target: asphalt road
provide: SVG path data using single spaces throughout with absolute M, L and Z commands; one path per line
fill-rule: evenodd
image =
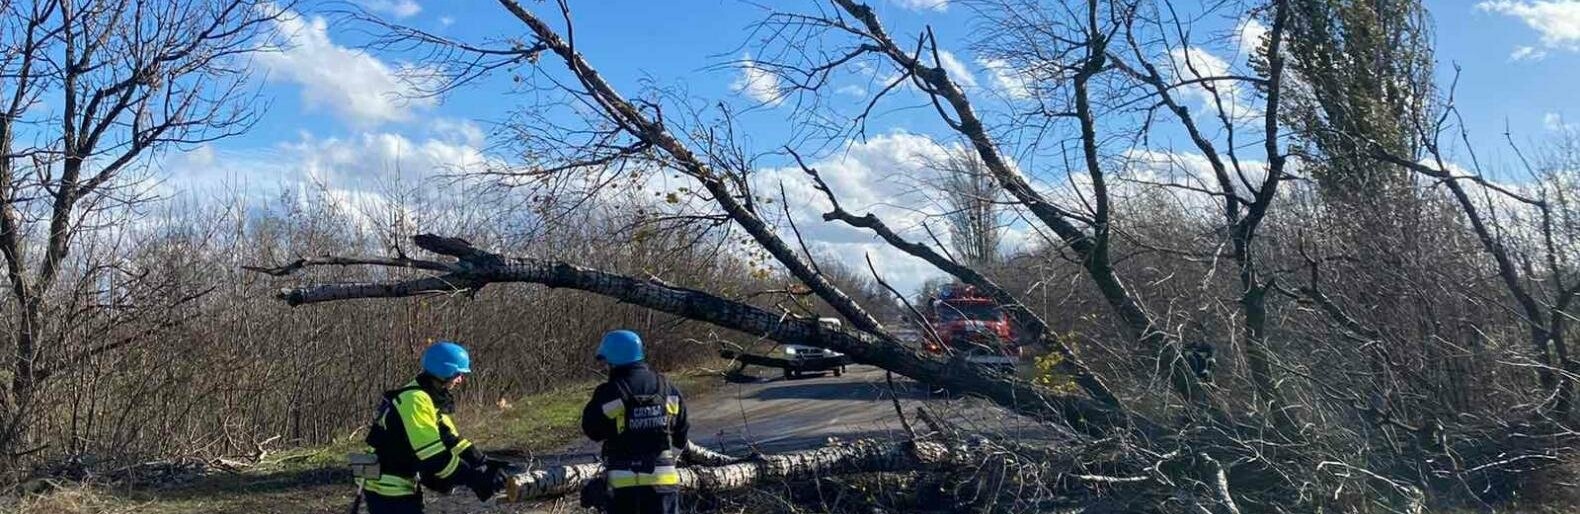
M 850 366 L 844 376 L 814 375 L 788 380 L 782 378 L 778 369 L 749 368 L 747 376 L 734 379 L 707 394 L 687 399 L 693 442 L 731 455 L 745 455 L 753 451 L 772 453 L 824 446 L 832 439 L 906 437 L 894 405 L 896 398 L 913 424 L 919 425 L 914 416 L 916 407 L 923 406 L 957 426 L 1014 437 L 1047 436 L 1041 429 L 982 400 L 934 395 L 926 387 L 903 377 L 894 376 L 892 390 L 882 369 L 867 366 Z M 576 512 L 574 498 L 531 505 L 481 505 L 463 490 L 455 495 L 431 499 L 430 511 L 452 514 L 475 513 Z M 597 447 L 589 442 L 574 445 L 555 455 L 545 455 L 537 465 L 590 462 L 596 459 Z
M 731 454 L 746 454 L 753 450 L 767 453 L 821 447 L 831 439 L 906 437 L 895 404 L 895 399 L 913 424 L 916 408 L 923 405 L 953 422 L 996 427 L 994 431 L 1025 425 L 993 406 L 976 399 L 953 399 L 931 393 L 927 387 L 901 376 L 893 376 L 892 389 L 883 370 L 867 366 L 850 366 L 843 377 L 828 375 L 787 380 L 777 377 L 746 383 L 730 383 L 691 408 L 692 439 L 702 445 Z

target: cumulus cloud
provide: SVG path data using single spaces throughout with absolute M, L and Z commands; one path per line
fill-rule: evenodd
M 855 214 L 875 213 L 893 228 L 916 241 L 928 241 L 922 222 L 926 221 L 947 241 L 947 232 L 939 219 L 929 221 L 927 193 L 918 189 L 913 178 L 926 171 L 926 162 L 942 158 L 949 148 L 920 135 L 901 132 L 875 136 L 863 141 L 849 141 L 829 156 L 809 162 L 836 193 L 843 207 Z M 867 230 L 820 219 L 832 206 L 799 167 L 761 168 L 751 175 L 753 190 L 759 193 L 759 211 L 771 228 L 787 240 L 795 237 L 782 209 L 786 206 L 809 251 L 823 264 L 837 263 L 867 276 L 866 258 L 870 255 L 881 276 L 903 292 L 917 289 L 926 278 L 942 275 L 930 265 L 893 248 Z M 669 216 L 710 215 L 718 213 L 718 207 L 690 177 L 657 171 L 633 175 L 614 186 L 596 180 L 577 178 L 562 189 L 588 195 L 608 204 L 629 206 L 620 212 Z M 746 259 L 761 259 L 754 242 L 737 247 L 732 242 L 722 250 Z M 782 183 L 789 204 L 782 206 L 779 191 Z
M 976 78 L 964 64 L 950 52 L 941 50 L 939 53 L 939 64 L 947 73 L 954 82 L 962 87 L 969 88 L 977 86 Z
M 741 72 L 737 79 L 729 85 L 732 91 L 743 94 L 760 103 L 771 106 L 776 106 L 784 100 L 785 93 L 781 86 L 779 77 L 763 67 L 746 54 L 741 61 L 740 68 Z
M 283 44 L 267 48 L 256 57 L 257 63 L 269 72 L 270 79 L 294 83 L 300 86 L 302 99 L 308 107 L 329 109 L 342 119 L 360 127 L 370 127 L 384 123 L 409 119 L 413 109 L 433 106 L 434 99 L 422 96 L 417 85 L 402 76 L 402 72 L 413 69 L 392 66 L 363 51 L 338 45 L 330 39 L 327 21 L 321 17 L 289 12 L 275 21 L 275 30 Z
M 357 4 L 368 10 L 389 15 L 398 18 L 406 18 L 418 14 L 422 8 L 415 0 L 359 0 Z
M 211 166 L 217 161 L 216 153 L 212 144 L 203 144 L 196 147 L 178 154 L 185 164 L 194 167 L 204 167 Z
M 1270 29 L 1259 20 L 1251 16 L 1242 20 L 1238 25 L 1235 32 L 1235 40 L 1238 52 L 1243 57 L 1248 57 L 1257 51 Z
M 1542 45 L 1547 48 L 1580 51 L 1580 0 L 1539 0 L 1535 1 L 1491 0 L 1475 4 L 1478 10 L 1514 17 L 1539 33 Z M 1536 55 L 1536 49 L 1529 47 L 1514 50 L 1516 55 L 1510 57 L 1520 60 L 1520 53 L 1526 58 Z
M 949 0 L 893 0 L 894 3 L 906 9 L 918 11 L 926 11 L 943 12 L 947 11 L 949 4 Z
M 893 229 L 916 241 L 929 240 L 923 224 L 931 225 L 934 232 L 947 241 L 947 231 L 936 214 L 941 211 L 927 190 L 918 187 L 918 179 L 932 173 L 927 163 L 940 161 L 958 147 L 938 143 L 925 135 L 897 132 L 872 137 L 864 141 L 850 141 L 831 156 L 810 163 L 839 198 L 842 207 L 856 215 L 871 213 L 878 215 Z M 798 167 L 761 170 L 755 178 L 757 190 L 776 191 L 782 182 L 791 201 L 790 213 L 814 253 L 837 260 L 853 269 L 866 270 L 865 257 L 870 254 L 879 272 L 902 291 L 912 291 L 927 279 L 941 274 L 928 264 L 891 247 L 867 230 L 850 227 L 838 222 L 823 222 L 820 216 L 832 207 Z M 788 225 L 781 223 L 783 233 L 789 234 Z
M 995 88 L 1011 99 L 1024 99 L 1031 97 L 1030 88 L 1031 77 L 1025 72 L 1015 68 L 1003 59 L 979 59 L 978 64 L 987 71 Z
M 405 178 L 421 178 L 481 170 L 491 161 L 480 149 L 466 144 L 434 139 L 414 140 L 404 135 L 392 133 L 364 133 L 353 137 L 324 139 L 307 137 L 299 141 L 281 145 L 281 149 L 300 173 L 315 180 L 348 188 L 372 187 L 383 181 Z
M 390 132 L 365 132 L 349 137 L 324 138 L 303 133 L 297 139 L 254 150 L 220 150 L 207 145 L 165 157 L 155 169 L 166 182 L 161 193 L 172 194 L 180 190 L 203 196 L 232 193 L 255 198 L 272 198 L 281 192 L 310 188 L 347 192 L 343 197 L 377 195 L 398 183 L 413 186 L 433 177 L 476 171 L 502 165 L 502 159 L 487 155 L 481 147 L 471 144 L 466 123 L 456 122 L 452 132 L 435 131 L 431 136 L 416 138 Z
M 1201 81 L 1183 87 L 1181 96 L 1202 106 L 1210 112 L 1216 113 L 1218 108 L 1217 102 L 1222 102 L 1224 111 L 1238 124 L 1260 116 L 1260 110 L 1253 106 L 1250 97 L 1252 92 L 1238 80 L 1216 80 L 1211 84 L 1217 91 L 1216 95 Z M 1205 49 L 1193 46 L 1170 50 L 1171 66 L 1178 78 L 1186 81 L 1232 75 L 1231 63 Z
M 427 130 L 437 139 L 452 143 L 462 144 L 474 148 L 481 148 L 485 144 L 487 135 L 481 127 L 471 120 L 446 118 L 441 117 L 430 121 L 427 125 Z
M 1157 187 L 1170 187 L 1182 197 L 1189 197 L 1188 205 L 1210 209 L 1221 201 L 1216 197 L 1194 190 L 1217 191 L 1222 190 L 1208 158 L 1201 153 L 1139 148 L 1131 148 L 1124 153 L 1125 177 Z M 1238 196 L 1248 199 L 1253 197 L 1253 185 L 1259 186 L 1265 178 L 1266 171 L 1265 162 L 1252 160 L 1240 160 L 1241 172 L 1237 173 L 1230 167 L 1231 185 Z

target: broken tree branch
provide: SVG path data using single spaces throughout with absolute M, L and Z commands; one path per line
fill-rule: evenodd
M 877 366 L 926 383 L 980 395 L 1018 413 L 1040 419 L 1061 421 L 1088 434 L 1132 432 L 1149 437 L 1160 433 L 1156 424 L 1127 411 L 1087 398 L 1058 395 L 1027 381 L 961 363 L 952 363 L 930 357 L 887 336 L 822 326 L 813 319 L 790 318 L 710 293 L 573 265 L 565 262 L 530 258 L 507 258 L 471 246 L 464 240 L 425 234 L 412 238 L 420 248 L 458 258 L 453 273 L 398 282 L 307 285 L 283 289 L 278 296 L 292 306 L 361 298 L 388 298 L 450 292 L 474 291 L 491 283 L 527 283 L 586 291 L 644 307 L 787 343 L 827 348 L 849 355 L 853 361 Z M 291 272 L 315 264 L 309 262 Z
M 1059 372 L 1070 376 L 1092 398 L 1117 408 L 1121 407 L 1119 399 L 1070 347 L 1056 337 L 1051 337 L 1047 323 L 1017 298 L 985 275 L 942 254 L 927 245 L 910 241 L 901 236 L 875 215 L 855 216 L 843 208 L 834 193 L 815 168 L 808 166 L 796 152 L 787 148 L 799 167 L 813 180 L 813 187 L 824 194 L 832 208 L 822 216 L 825 221 L 840 221 L 850 226 L 870 230 L 891 246 L 923 260 L 963 282 L 971 285 L 986 293 L 1015 317 L 1017 323 L 1061 356 Z M 896 290 L 896 296 L 904 299 Z

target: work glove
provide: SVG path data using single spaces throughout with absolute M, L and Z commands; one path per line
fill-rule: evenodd
M 523 472 L 523 468 L 518 464 L 498 459 L 486 458 L 478 469 L 472 487 L 474 493 L 478 495 L 480 501 L 486 501 L 503 489 L 510 476 Z
M 508 479 L 510 476 L 526 472 L 527 468 L 522 464 L 504 460 L 489 458 L 483 463 L 483 469 L 490 473 L 500 473 L 504 479 Z
M 488 457 L 475 446 L 471 446 L 459 455 L 462 461 L 473 468 L 480 469 L 484 466 L 486 462 L 493 459 Z
M 481 502 L 486 501 L 503 489 L 506 481 L 509 463 L 490 459 L 485 462 L 483 467 L 476 472 L 468 485 L 473 491 Z

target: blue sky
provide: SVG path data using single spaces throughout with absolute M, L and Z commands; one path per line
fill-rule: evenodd
M 219 181 L 265 192 L 314 182 L 353 197 L 377 197 L 375 184 L 389 180 L 396 168 L 413 180 L 509 157 L 494 154 L 489 143 L 490 126 L 508 116 L 506 107 L 530 100 L 508 94 L 509 84 L 502 76 L 437 98 L 398 99 L 407 88 L 397 77 L 418 56 L 361 49 L 366 27 L 340 21 L 318 4 L 304 4 L 298 14 L 275 28 L 291 45 L 258 57 L 262 92 L 271 104 L 256 129 L 245 135 L 165 157 L 163 165 L 172 183 L 202 184 Z M 1502 132 L 1506 123 L 1519 142 L 1537 142 L 1559 126 L 1580 121 L 1580 0 L 1538 1 L 1430 1 L 1436 32 L 1439 75 L 1446 79 L 1460 65 L 1459 102 L 1482 158 L 1497 161 L 1505 155 Z M 791 101 L 777 102 L 770 84 L 729 62 L 750 57 L 750 27 L 766 13 L 761 4 L 731 0 L 665 2 L 646 0 L 572 1 L 579 48 L 610 81 L 630 94 L 646 83 L 685 90 L 695 99 L 757 107 L 740 118 L 757 151 L 773 150 L 791 134 L 785 120 Z M 893 166 L 927 142 L 921 135 L 942 133 L 928 110 L 889 111 L 872 122 L 867 133 L 875 138 L 818 158 L 845 174 L 838 183 L 864 206 L 919 223 L 896 205 L 895 190 L 915 185 L 885 183 L 886 178 L 860 174 Z M 923 25 L 932 25 L 959 65 L 951 74 L 974 83 L 980 93 L 1003 95 L 1008 87 L 965 43 L 976 38 L 970 5 L 946 0 L 870 0 L 892 32 L 909 40 Z M 436 33 L 468 40 L 517 36 L 526 31 L 492 1 L 351 0 L 389 19 Z M 883 251 L 864 234 L 829 227 L 811 234 L 820 250 L 850 256 Z M 884 258 L 907 285 L 928 273 L 922 265 Z M 1207 30 L 1229 31 L 1237 21 L 1209 17 Z M 558 22 L 548 3 L 529 1 L 523 3 Z M 772 2 L 776 8 L 811 10 L 814 3 Z M 841 84 L 855 94 L 866 84 Z M 1233 50 L 1213 49 L 1231 62 Z M 814 206 L 799 214 L 816 217 Z

